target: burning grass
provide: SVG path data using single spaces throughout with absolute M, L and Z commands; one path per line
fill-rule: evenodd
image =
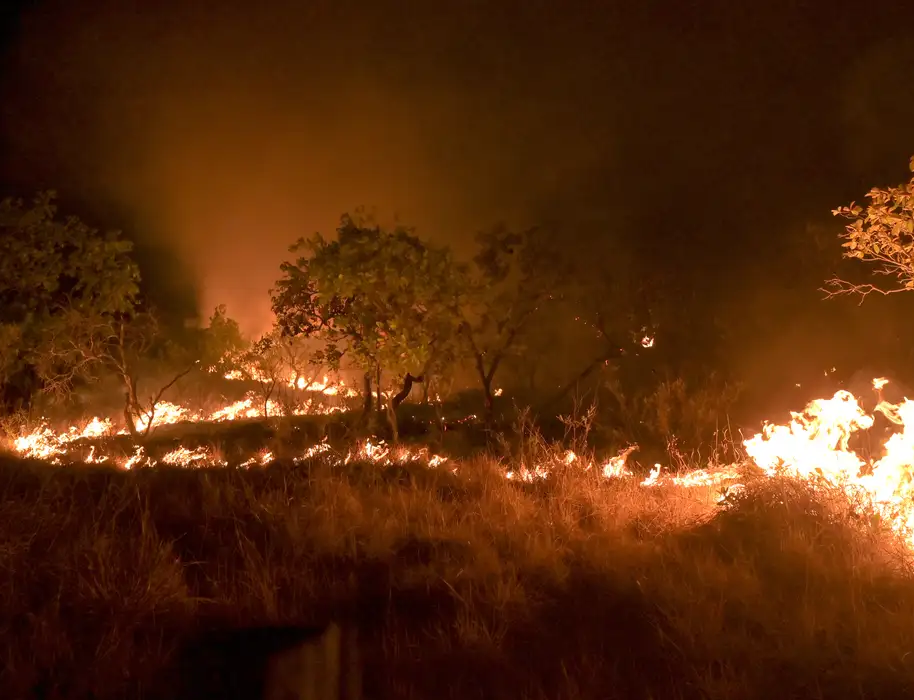
M 173 672 L 184 644 L 205 627 L 306 622 L 329 615 L 357 618 L 365 648 L 365 686 L 373 697 L 661 698 L 898 697 L 913 690 L 914 595 L 906 551 L 874 522 L 855 516 L 843 495 L 782 478 L 752 482 L 729 507 L 718 507 L 711 487 L 685 489 L 670 483 L 647 489 L 634 479 L 607 479 L 599 469 L 583 470 L 558 454 L 555 469 L 539 480 L 505 479 L 502 465 L 487 459 L 429 467 L 429 459 L 401 459 L 383 447 L 343 454 L 329 448 L 257 469 L 118 469 L 95 465 L 57 466 L 8 458 L 0 468 L 0 594 L 2 601 L 4 697 L 174 697 Z
M 329 616 L 357 621 L 364 645 L 366 689 L 372 697 L 631 698 L 901 697 L 914 691 L 914 573 L 911 550 L 909 472 L 914 461 L 906 428 L 909 404 L 879 406 L 896 429 L 879 454 L 858 457 L 851 438 L 874 423 L 851 396 L 841 393 L 744 442 L 749 458 L 742 464 L 703 465 L 675 474 L 657 467 L 641 473 L 628 461 L 633 449 L 599 460 L 580 445 L 551 446 L 523 429 L 503 444 L 502 457 L 450 458 L 427 448 L 335 437 L 294 415 L 277 422 L 234 421 L 164 427 L 139 449 L 102 421 L 12 444 L 24 455 L 44 456 L 57 464 L 8 457 L 0 466 L 0 617 L 5 697 L 174 697 L 184 646 L 211 627 L 306 623 Z

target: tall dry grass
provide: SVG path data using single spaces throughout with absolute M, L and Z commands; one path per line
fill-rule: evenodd
M 122 472 L 82 466 L 54 467 L 7 458 L 0 466 L 0 683 L 5 698 L 173 698 L 182 648 L 204 629 L 228 625 L 305 623 L 332 617 L 356 621 L 364 647 L 366 696 L 378 698 L 612 698 L 715 699 L 903 697 L 914 690 L 914 590 L 907 555 L 873 523 L 853 516 L 842 498 L 781 480 L 753 485 L 727 510 L 714 506 L 712 494 L 639 486 L 636 481 L 607 480 L 572 465 L 534 483 L 508 481 L 500 464 L 489 458 L 430 469 L 422 465 L 283 463 L 248 471 L 160 469 Z

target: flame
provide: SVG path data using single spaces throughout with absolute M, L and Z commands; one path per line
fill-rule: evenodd
M 815 473 L 820 473 L 832 479 L 844 478 L 860 469 L 865 464 L 856 454 L 848 450 L 848 442 L 854 431 L 871 428 L 874 418 L 865 413 L 853 395 L 841 389 L 830 399 L 818 399 L 811 402 L 803 413 L 791 412 L 792 420 L 786 425 L 765 425 L 761 433 L 744 442 L 748 454 L 769 476 L 773 476 L 784 466 L 795 471 L 800 478 L 807 479 Z
M 198 447 L 192 450 L 182 446 L 165 454 L 161 459 L 162 463 L 172 466 L 224 466 L 227 464 L 222 460 L 215 459 L 207 448 L 203 447 Z
M 692 488 L 718 486 L 724 482 L 737 479 L 741 476 L 737 470 L 733 468 L 703 469 L 696 469 L 681 475 L 677 475 L 666 477 L 662 475 L 662 468 L 661 464 L 655 464 L 648 477 L 641 482 L 642 486 L 650 487 L 654 486 L 669 485 L 681 488 Z
M 312 378 L 306 378 L 302 376 L 289 378 L 288 385 L 302 391 L 308 391 L 320 393 L 326 396 L 333 396 L 340 395 L 350 398 L 358 396 L 358 391 L 346 386 L 345 382 L 341 379 L 335 383 L 331 383 L 327 375 L 324 375 L 323 379 L 319 381 Z
M 258 465 L 265 466 L 274 461 L 274 456 L 271 450 L 263 450 L 258 457 L 252 457 L 240 464 L 241 467 L 248 467 Z
M 872 414 L 865 412 L 854 395 L 842 389 L 829 398 L 812 400 L 803 411 L 791 413 L 787 424 L 764 424 L 760 433 L 742 442 L 747 454 L 763 477 L 788 476 L 817 486 L 824 483 L 844 490 L 858 505 L 879 516 L 914 548 L 914 401 L 905 398 L 897 405 L 883 400 L 882 391 L 889 381 L 881 376 L 872 382 L 879 401 Z M 180 446 L 158 458 L 151 457 L 142 446 L 135 446 L 132 454 L 117 457 L 96 442 L 81 447 L 74 443 L 127 434 L 125 429 L 117 430 L 111 420 L 96 417 L 56 433 L 46 422 L 10 442 L 18 454 L 60 465 L 69 454 L 81 453 L 83 463 L 114 463 L 125 469 L 163 465 L 191 467 L 223 466 L 227 463 L 208 448 Z M 430 453 L 426 447 L 391 446 L 381 440 L 369 439 L 355 445 L 345 452 L 336 452 L 326 440 L 309 447 L 292 461 L 300 462 L 318 457 L 340 467 L 357 460 L 382 465 L 417 463 L 436 468 L 451 461 L 445 456 Z M 627 462 L 637 446 L 631 445 L 599 464 L 570 450 L 546 454 L 536 460 L 522 461 L 504 474 L 507 479 L 529 482 L 544 479 L 562 469 L 594 470 L 607 479 L 627 479 L 635 477 Z M 137 426 L 142 429 L 186 421 L 217 422 L 282 414 L 285 408 L 271 399 L 265 403 L 254 393 L 215 411 L 203 412 L 163 401 L 155 406 L 150 427 L 148 416 Z M 644 488 L 663 486 L 683 489 L 721 487 L 721 503 L 743 488 L 739 465 L 715 465 L 679 474 L 664 473 L 664 466 L 657 463 L 639 483 Z M 331 383 L 326 376 L 320 381 L 295 378 L 295 388 L 313 395 L 289 410 L 293 416 L 347 410 L 315 401 L 314 393 L 330 396 L 349 396 L 355 393 L 341 382 Z M 884 443 L 878 460 L 866 460 L 851 449 L 851 437 L 874 426 L 877 412 L 887 419 L 895 431 Z M 274 453 L 265 449 L 240 464 L 245 467 L 265 466 L 275 461 Z M 460 466 L 450 463 L 453 472 Z M 457 423 L 473 419 L 470 415 Z
M 628 469 L 627 464 L 628 457 L 636 450 L 638 449 L 638 445 L 630 445 L 618 454 L 607 461 L 602 467 L 602 473 L 605 478 L 618 478 L 631 476 L 632 472 Z
M 346 385 L 345 381 L 341 379 L 334 382 L 326 374 L 320 379 L 313 377 L 305 377 L 290 369 L 280 371 L 275 375 L 270 375 L 253 363 L 244 363 L 241 367 L 233 369 L 223 374 L 224 379 L 232 381 L 251 381 L 266 384 L 277 383 L 299 391 L 319 393 L 328 396 L 340 396 L 351 398 L 358 396 L 358 391 Z M 210 371 L 216 371 L 214 367 Z
M 263 404 L 255 406 L 255 397 L 249 394 L 246 398 L 232 403 L 210 414 L 209 420 L 213 422 L 218 422 L 236 420 L 244 418 L 255 418 L 264 416 L 264 408 Z M 275 415 L 277 406 L 274 401 L 268 400 L 266 403 L 266 409 L 268 413 Z
M 138 466 L 151 466 L 151 461 L 145 454 L 143 447 L 138 445 L 135 449 L 134 454 L 125 460 L 122 467 L 128 470 Z
M 55 463 L 59 463 L 61 458 L 68 450 L 70 443 L 83 439 L 91 439 L 111 435 L 114 431 L 112 422 L 108 419 L 93 417 L 81 427 L 71 426 L 63 433 L 57 434 L 45 423 L 41 425 L 30 433 L 17 437 L 13 442 L 13 447 L 17 452 L 26 457 L 45 460 Z
M 792 413 L 792 420 L 786 425 L 765 425 L 761 433 L 744 442 L 748 455 L 769 476 L 784 474 L 816 484 L 822 482 L 842 489 L 852 496 L 861 497 L 866 508 L 883 518 L 910 545 L 914 545 L 914 488 L 912 482 L 914 463 L 914 403 L 906 398 L 898 405 L 880 401 L 875 410 L 903 429 L 893 434 L 884 444 L 885 455 L 873 464 L 868 463 L 848 447 L 853 433 L 873 427 L 875 417 L 865 412 L 851 393 L 841 390 L 830 399 L 818 399 L 811 402 L 802 413 Z M 873 388 L 878 392 L 888 383 L 883 377 L 873 380 Z
M 325 438 L 323 441 L 306 449 L 302 456 L 296 459 L 296 461 L 303 461 L 308 460 L 332 450 Z
M 141 434 L 145 434 L 161 426 L 187 422 L 219 422 L 282 415 L 286 413 L 285 407 L 271 398 L 265 403 L 253 392 L 248 392 L 244 398 L 209 413 L 166 401 L 156 403 L 151 416 L 145 413 L 135 420 L 135 429 Z M 88 440 L 117 435 L 129 435 L 127 427 L 116 429 L 111 419 L 94 417 L 84 423 L 68 426 L 61 432 L 55 432 L 44 418 L 31 432 L 21 434 L 11 441 L 13 449 L 22 456 L 59 464 L 64 456 L 71 450 L 75 441 Z M 310 398 L 291 408 L 290 414 L 298 416 L 311 415 L 326 415 L 349 410 L 346 406 L 321 404 Z M 343 395 L 349 396 L 352 390 L 325 383 L 321 392 L 328 396 Z M 130 468 L 138 463 L 131 462 L 132 457 L 124 463 L 125 468 Z M 107 459 L 93 454 L 92 459 L 97 462 Z
M 152 412 L 152 418 L 151 422 L 153 426 L 172 424 L 188 421 L 192 421 L 199 420 L 199 415 L 188 408 L 166 401 L 161 401 L 156 403 Z M 150 414 L 143 414 L 136 422 L 136 427 L 138 431 L 145 432 L 150 424 Z

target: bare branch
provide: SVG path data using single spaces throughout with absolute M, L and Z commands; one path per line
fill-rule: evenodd
M 870 284 L 857 284 L 835 277 L 826 282 L 826 286 L 819 289 L 825 294 L 825 298 L 829 299 L 840 296 L 852 294 L 860 295 L 860 305 L 870 293 L 875 293 L 884 296 L 897 293 L 911 291 L 907 288 L 896 288 L 886 289 Z

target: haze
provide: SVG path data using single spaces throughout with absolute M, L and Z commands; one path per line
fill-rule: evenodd
M 466 251 L 474 231 L 503 219 L 517 226 L 557 217 L 569 225 L 598 221 L 603 235 L 616 236 L 697 293 L 743 308 L 761 304 L 762 317 L 776 312 L 783 285 L 773 268 L 791 247 L 812 245 L 807 224 L 818 221 L 828 242 L 837 229 L 828 212 L 877 184 L 900 181 L 914 148 L 911 35 L 887 33 L 907 25 L 904 9 L 866 7 L 866 23 L 849 13 L 829 21 L 813 3 L 767 3 L 764 10 L 718 0 L 686 7 L 679 3 L 436 3 L 423 8 L 396 2 L 235 3 L 43 2 L 23 13 L 5 56 L 2 174 L 9 192 L 55 187 L 80 214 L 101 225 L 116 224 L 149 246 L 166 250 L 156 263 L 202 315 L 224 302 L 249 332 L 258 333 L 270 323 L 267 292 L 290 243 L 317 230 L 330 234 L 342 212 L 363 204 L 417 227 L 422 235 Z M 842 336 L 807 338 L 807 317 L 783 322 L 800 329 L 797 341 L 835 345 Z M 885 305 L 852 322 L 884 324 Z M 745 361 L 770 364 L 770 345 Z M 800 292 L 815 298 L 817 281 L 813 278 Z M 792 339 L 771 340 L 787 354 Z M 825 248 L 824 257 L 832 261 L 838 248 Z

